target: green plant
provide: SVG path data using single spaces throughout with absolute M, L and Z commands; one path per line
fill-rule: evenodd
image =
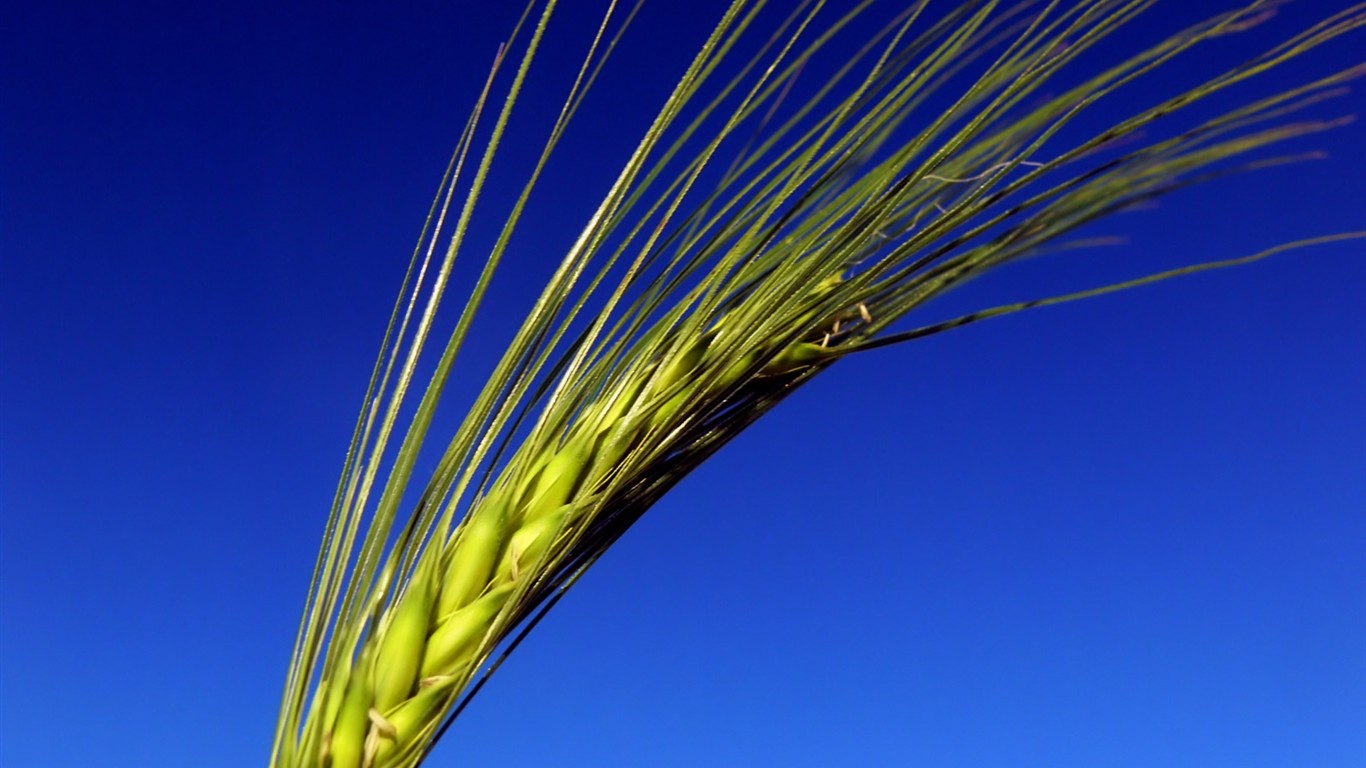
M 1093 105 L 1202 44 L 1263 23 L 1274 3 L 1254 2 L 1191 26 L 1107 69 L 1074 73 L 1073 65 L 1150 7 L 1153 1 L 962 2 L 933 17 L 922 2 L 900 7 L 855 53 L 839 52 L 824 81 L 801 93 L 793 85 L 872 7 L 801 3 L 744 59 L 741 46 L 766 18 L 762 2 L 736 2 L 726 11 L 536 301 L 404 515 L 400 515 L 439 402 L 494 274 L 524 219 L 529 198 L 569 124 L 634 13 L 610 6 L 532 172 L 506 218 L 411 415 L 402 410 L 491 166 L 557 3 L 552 0 L 538 13 L 530 6 L 511 39 L 528 38 L 482 152 L 473 152 L 496 77 L 513 59 L 501 48 L 428 217 L 371 379 L 325 534 L 286 686 L 271 763 L 275 766 L 415 766 L 500 657 L 649 506 L 707 457 L 805 382 L 844 357 L 1004 314 L 1265 257 L 1286 249 L 1360 234 L 1334 235 L 1047 299 L 1003 305 L 919 327 L 900 324 L 923 304 L 985 271 L 1047 250 L 1086 244 L 1058 240 L 1090 221 L 1212 177 L 1286 162 L 1256 150 L 1336 126 L 1341 121 L 1287 120 L 1289 114 L 1339 93 L 1360 66 L 1237 106 L 1163 136 L 1148 134 L 1173 114 L 1366 24 L 1366 5 L 1347 8 L 1252 59 L 1132 115 L 1057 146 Z

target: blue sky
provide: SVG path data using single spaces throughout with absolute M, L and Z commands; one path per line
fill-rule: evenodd
M 428 765 L 687 766 L 1360 766 L 1366 759 L 1366 348 L 1366 246 L 1360 241 L 1292 253 L 1252 266 L 999 320 L 841 363 L 754 427 L 666 498 L 583 580 L 481 694 Z M 388 309 L 434 185 L 513 9 L 458 2 L 408 6 L 140 3 L 135 6 L 11 3 L 0 11 L 0 708 L 0 765 L 233 766 L 265 764 L 287 657 L 328 502 Z M 1331 157 L 1190 190 L 1090 231 L 1127 236 L 1129 246 L 1013 266 L 945 301 L 945 312 L 1195 261 L 1243 255 L 1286 241 L 1366 227 L 1366 129 L 1358 124 L 1293 145 Z M 566 155 L 490 317 L 510 323 L 611 174 L 712 16 L 664 1 L 647 13 L 578 139 L 587 150 Z M 568 1 L 543 62 L 563 68 L 598 5 Z M 1361 34 L 1263 82 L 1264 90 L 1350 65 Z M 1282 16 L 1291 28 L 1344 3 L 1293 3 Z M 1132 35 L 1170 28 L 1181 9 L 1165 2 Z M 531 100 L 520 137 L 534 137 L 552 102 Z M 470 350 L 471 375 L 497 351 L 496 329 Z M 1366 106 L 1357 93 L 1313 113 L 1333 117 Z M 1232 64 L 1267 36 L 1218 49 Z M 1135 104 L 1160 92 L 1161 81 L 1134 90 Z M 1123 101 L 1097 106 L 1101 117 L 1118 118 Z

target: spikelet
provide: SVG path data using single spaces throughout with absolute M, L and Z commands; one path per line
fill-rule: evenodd
M 387 760 L 403 748 L 411 746 L 427 728 L 435 726 L 439 709 L 452 694 L 453 685 L 457 678 L 451 677 L 440 677 L 423 681 L 423 686 L 415 695 L 394 708 L 379 715 L 371 715 L 372 728 L 365 744 L 365 766 L 384 766 Z
M 506 552 L 497 569 L 495 583 L 509 584 L 517 581 L 545 555 L 556 536 L 565 526 L 574 505 L 566 503 L 552 513 L 540 515 L 529 520 L 512 535 Z
M 504 606 L 512 590 L 511 584 L 497 588 L 440 620 L 435 630 L 428 639 L 422 656 L 421 673 L 423 678 L 459 674 L 475 664 L 473 654 L 488 633 L 494 618 Z
M 590 457 L 589 452 L 592 442 L 586 438 L 577 438 L 568 442 L 552 455 L 537 475 L 519 509 L 519 520 L 529 522 L 554 512 L 567 503 L 583 476 Z
M 373 687 L 369 673 L 374 651 L 368 645 L 363 647 L 351 675 L 334 725 L 324 742 L 322 763 L 333 768 L 361 768 L 364 757 L 364 743 L 370 727 L 369 712 L 373 705 Z
M 506 493 L 496 493 L 479 504 L 461 529 L 446 556 L 447 564 L 442 582 L 436 612 L 438 617 L 445 616 L 473 601 L 488 588 L 490 578 L 502 552 L 506 522 Z
M 421 650 L 427 638 L 432 612 L 431 568 L 425 560 L 416 570 L 408 584 L 405 592 L 379 642 L 374 664 L 374 707 L 383 710 L 391 708 L 409 697 L 416 683 Z

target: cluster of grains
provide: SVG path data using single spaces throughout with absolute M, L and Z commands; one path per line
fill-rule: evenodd
M 756 377 L 774 377 L 830 359 L 828 320 L 816 343 L 801 341 L 780 350 L 756 351 L 726 365 L 707 358 L 717 336 L 713 331 L 672 358 L 662 369 L 621 384 L 581 410 L 565 440 L 530 463 L 519 481 L 501 480 L 473 507 L 449 542 L 420 560 L 401 597 L 380 622 L 380 632 L 363 643 L 342 692 L 335 691 L 323 714 L 330 726 L 322 742 L 319 764 L 325 768 L 372 768 L 407 764 L 423 741 L 433 732 L 453 699 L 511 627 L 521 586 L 545 575 L 572 553 L 572 539 L 590 523 L 593 511 L 605 505 L 600 492 L 625 455 L 649 435 L 665 435 L 687 401 L 706 398 L 686 385 L 705 362 L 717 367 L 716 387 L 729 387 L 755 368 L 746 361 L 766 358 Z

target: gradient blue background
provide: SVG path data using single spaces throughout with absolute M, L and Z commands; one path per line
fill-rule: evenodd
M 677 489 L 592 571 L 492 681 L 429 765 L 684 766 L 1362 766 L 1366 760 L 1366 248 L 1359 241 L 1294 253 L 1258 265 L 997 321 L 845 363 L 808 387 Z M 14 2 L 0 10 L 0 701 L 0 766 L 263 766 L 286 664 L 322 521 L 388 307 L 441 167 L 514 10 L 459 2 L 405 7 L 146 2 L 124 5 Z M 1331 159 L 1222 182 L 1087 231 L 1129 236 L 1131 246 L 1032 262 L 966 288 L 941 313 L 1366 226 L 1366 130 L 1358 124 L 1293 146 L 1329 151 Z M 490 359 L 529 291 L 575 230 L 715 14 L 665 1 L 645 17 L 577 138 L 614 151 L 566 154 L 504 281 L 467 371 Z M 590 26 L 585 3 L 567 1 L 543 66 L 567 66 Z M 1360 34 L 1293 70 L 1301 77 L 1352 64 Z M 532 96 L 513 141 L 535 137 L 553 105 L 551 86 Z M 1284 12 L 1291 26 L 1346 3 L 1300 2 Z M 1174 24 L 1170 2 L 1121 42 Z M 1218 61 L 1238 62 L 1264 35 L 1218 47 Z M 1314 113 L 1328 117 L 1366 107 L 1356 94 Z M 1156 83 L 1133 90 L 1134 106 L 1161 92 Z M 520 180 L 513 160 L 496 200 Z M 1098 107 L 1100 119 L 1119 117 L 1116 101 Z

